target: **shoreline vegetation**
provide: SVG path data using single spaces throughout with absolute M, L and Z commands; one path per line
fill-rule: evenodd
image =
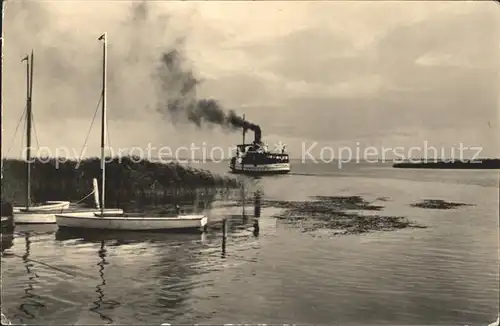
M 415 162 L 404 162 L 392 164 L 394 168 L 409 168 L 432 169 L 500 169 L 500 159 L 477 159 L 473 161 L 471 160 L 423 160 Z
M 204 169 L 194 168 L 176 163 L 164 163 L 145 161 L 138 162 L 134 157 L 109 158 L 106 162 L 106 207 L 117 207 L 177 203 L 183 202 L 192 204 L 198 201 L 212 201 L 218 193 L 241 187 L 241 182 L 229 176 L 221 176 Z M 43 162 L 36 161 L 31 164 L 31 197 L 33 203 L 54 200 L 68 200 L 74 203 L 88 197 L 81 203 L 95 207 L 94 196 L 89 196 L 93 189 L 93 179 L 96 178 L 101 186 L 101 162 L 99 158 L 90 158 L 79 161 L 73 160 L 62 162 L 54 158 Z M 10 202 L 15 206 L 26 205 L 26 161 L 21 159 L 3 159 L 4 167 L 2 185 L 2 201 Z

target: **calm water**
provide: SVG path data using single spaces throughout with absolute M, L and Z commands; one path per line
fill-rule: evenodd
M 447 171 L 392 169 L 385 165 L 351 164 L 340 170 L 333 164 L 302 164 L 296 162 L 292 175 L 262 178 L 251 181 L 250 189 L 262 189 L 265 199 L 302 200 L 314 195 L 361 196 L 368 200 L 385 197 L 383 215 L 405 216 L 429 228 L 333 237 L 327 232 L 306 233 L 286 225 L 271 216 L 278 213 L 276 209 L 263 207 L 258 221 L 260 232 L 255 233 L 253 199 L 248 197 L 248 206 L 224 208 L 218 203 L 207 213 L 213 222 L 229 216 L 227 241 L 223 244 L 220 225 L 215 225 L 205 235 L 141 234 L 137 233 L 83 236 L 56 233 L 57 226 L 17 227 L 12 247 L 6 250 L 2 259 L 2 310 L 13 322 L 67 324 L 131 324 L 190 323 L 320 323 L 406 325 L 412 324 L 485 325 L 498 317 L 499 298 L 498 283 L 498 171 Z M 423 199 L 437 199 L 474 204 L 449 210 L 427 210 L 408 206 Z M 204 165 L 210 170 L 223 172 L 227 170 L 227 163 Z

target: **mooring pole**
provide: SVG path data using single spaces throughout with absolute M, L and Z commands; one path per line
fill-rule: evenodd
M 255 201 L 253 225 L 254 230 L 253 232 L 254 236 L 258 236 L 260 231 L 259 220 L 259 219 L 261 215 L 261 195 L 260 191 L 256 191 L 255 194 Z
M 243 143 L 244 146 L 245 144 L 245 137 L 246 129 L 247 128 L 243 127 L 242 137 Z M 245 113 L 243 116 L 243 121 L 245 121 Z
M 226 217 L 223 221 L 222 230 L 222 253 L 221 257 L 224 258 L 225 258 L 226 250 L 227 230 L 228 219 Z

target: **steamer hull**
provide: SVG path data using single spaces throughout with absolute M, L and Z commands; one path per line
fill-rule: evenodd
M 291 168 L 288 154 L 284 153 L 284 151 L 280 153 L 275 153 L 267 151 L 265 146 L 255 143 L 252 145 L 237 145 L 237 155 L 232 158 L 230 164 L 230 168 L 231 172 L 235 173 L 255 175 L 263 175 L 286 174 L 290 172 Z
M 231 172 L 235 173 L 244 174 L 269 175 L 278 174 L 286 174 L 291 171 L 289 163 L 276 164 L 272 164 L 254 165 L 236 163 L 230 166 Z

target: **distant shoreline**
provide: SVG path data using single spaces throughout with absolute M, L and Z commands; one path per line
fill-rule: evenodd
M 428 169 L 476 169 L 480 170 L 489 169 L 500 169 L 500 159 L 477 159 L 473 161 L 468 160 L 454 161 L 449 162 L 445 161 L 436 161 L 428 162 L 424 161 L 416 162 L 404 162 L 392 164 L 394 168 L 405 168 Z
M 296 164 L 336 164 L 340 163 L 345 164 L 356 164 L 391 165 L 395 168 L 412 168 L 447 169 L 500 169 L 500 159 L 475 159 L 474 161 L 465 159 L 450 161 L 453 159 L 423 159 L 415 158 L 403 161 L 399 159 L 360 159 L 354 158 L 350 160 L 336 159 L 326 161 L 316 157 L 303 159 L 299 157 L 290 157 L 290 162 Z M 202 164 L 207 163 L 220 163 L 229 164 L 230 159 L 214 159 L 199 157 L 190 158 L 188 157 L 176 159 L 171 157 L 157 158 L 144 158 L 136 157 L 134 162 L 134 157 L 127 156 L 121 157 L 107 157 L 107 161 L 131 161 L 136 164 L 142 164 L 146 162 L 153 165 L 163 166 L 168 165 L 177 165 L 181 166 Z M 98 161 L 100 157 L 87 157 L 80 160 L 73 158 L 67 158 L 47 157 L 42 160 L 49 161 L 53 164 L 56 160 L 61 160 L 60 165 L 66 165 L 67 163 L 75 165 L 78 162 Z M 8 164 L 15 161 L 20 162 L 25 162 L 25 159 L 16 157 L 5 157 L 3 162 Z M 43 159 L 38 157 L 33 157 L 34 162 Z

